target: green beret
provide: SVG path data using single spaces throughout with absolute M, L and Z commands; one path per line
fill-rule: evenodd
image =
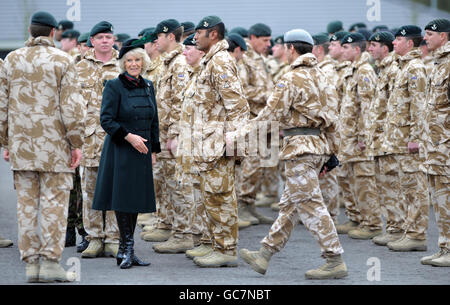
M 375 26 L 372 30 L 373 34 L 374 33 L 381 31 L 389 31 L 389 28 L 385 25 L 377 25 L 379 26 Z
M 74 38 L 78 39 L 79 35 L 80 37 L 80 32 L 72 29 L 71 30 L 67 30 L 62 33 L 61 38 L 70 38 L 70 39 Z
M 139 33 L 141 37 L 141 38 L 134 42 L 134 44 L 139 44 L 137 43 L 144 45 L 144 44 L 150 42 L 155 42 L 153 41 L 157 40 L 157 36 L 154 31 L 156 29 L 153 27 L 149 28 L 146 28 L 148 29 L 144 32 Z
M 430 22 L 425 26 L 425 30 L 428 30 L 436 32 L 450 32 L 450 20 L 446 19 L 435 19 Z
M 183 42 L 183 45 L 190 46 L 196 46 L 196 42 L 194 38 L 195 34 L 193 34 L 189 35 Z
M 242 36 L 236 33 L 230 33 L 227 37 L 228 39 L 232 41 L 237 45 L 244 51 L 247 51 L 247 46 L 245 41 Z
M 130 38 L 130 35 L 129 35 L 125 33 L 120 33 L 115 35 L 116 37 L 116 41 L 120 42 L 124 42 Z
M 77 38 L 78 43 L 87 43 L 87 42 L 89 38 L 89 32 L 88 32 L 81 34 L 78 38 L 78 40 Z
M 193 22 L 187 21 L 186 22 L 182 22 L 181 25 L 183 26 L 184 30 L 184 32 L 194 31 L 195 29 L 195 24 Z
M 86 46 L 90 48 L 93 48 L 93 46 L 90 39 L 91 38 L 89 35 L 87 42 L 86 41 Z
M 67 30 L 75 28 L 74 27 L 74 25 L 72 21 L 66 20 L 62 20 L 58 23 L 57 27 L 59 30 L 63 30 L 63 31 Z
M 145 32 L 149 31 L 150 30 L 154 31 L 155 29 L 155 27 L 147 27 L 149 28 L 145 28 L 140 31 L 137 36 L 140 37 L 138 36 L 143 36 Z
M 271 34 L 272 32 L 270 27 L 262 23 L 257 23 L 250 27 L 248 31 L 248 36 L 254 35 L 257 37 L 264 37 L 271 36 Z
M 363 35 L 367 41 L 373 33 L 371 31 L 364 28 L 360 29 L 357 32 Z
M 248 37 L 248 30 L 244 29 L 246 28 L 240 27 L 236 27 L 234 28 L 230 31 L 230 35 L 232 33 L 236 33 L 243 37 Z
M 303 42 L 312 45 L 314 45 L 314 41 L 311 35 L 306 31 L 302 29 L 296 29 L 289 31 L 284 34 L 284 42 L 287 43 Z
M 334 33 L 339 32 L 344 30 L 343 27 L 343 23 L 340 21 L 336 20 L 331 22 L 327 25 L 327 31 L 330 35 L 330 33 Z
M 50 13 L 42 11 L 38 11 L 32 15 L 31 22 L 32 25 L 39 25 L 48 26 L 54 28 L 58 27 L 57 26 L 57 22 L 56 20 Z
M 406 25 L 401 27 L 400 27 L 395 34 L 395 37 L 399 37 L 397 36 L 404 37 L 422 37 L 422 31 L 420 27 L 413 25 Z
M 207 16 L 200 20 L 200 21 L 196 27 L 195 26 L 195 30 L 204 29 L 208 29 L 213 27 L 221 23 L 223 23 L 221 19 L 217 16 Z
M 171 33 L 180 27 L 181 25 L 177 20 L 173 19 L 168 19 L 160 22 L 156 27 L 154 34 L 157 35 L 160 33 Z
M 282 35 L 280 36 L 279 36 L 274 39 L 274 43 L 277 44 L 284 44 L 284 36 Z
M 315 34 L 317 35 L 313 35 L 312 37 L 314 41 L 314 45 L 321 45 L 325 43 L 329 42 L 329 36 L 326 34 Z
M 360 29 L 367 28 L 366 24 L 361 22 L 357 23 L 355 23 L 350 26 L 349 31 L 349 32 L 354 31 L 358 31 Z
M 112 24 L 106 21 L 102 21 L 98 23 L 91 29 L 90 34 L 90 36 L 93 37 L 97 34 L 100 33 L 113 33 L 113 28 Z
M 337 32 L 333 34 L 330 38 L 330 42 L 335 41 L 339 41 L 339 43 L 342 39 L 343 38 L 348 34 L 350 34 L 349 32 L 345 31 L 339 31 L 341 32 Z
M 341 41 L 341 45 L 343 45 L 349 43 L 353 43 L 357 42 L 366 41 L 365 36 L 360 33 L 349 33 L 343 37 Z
M 381 32 L 377 32 L 370 36 L 371 37 L 367 40 L 370 41 L 385 43 L 392 43 L 395 39 L 394 35 L 391 32 L 387 31 L 379 31 Z

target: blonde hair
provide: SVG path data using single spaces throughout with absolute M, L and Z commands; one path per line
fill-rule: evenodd
M 126 71 L 125 64 L 126 61 L 129 56 L 133 56 L 139 58 L 141 58 L 143 62 L 142 68 L 141 75 L 146 72 L 149 68 L 151 62 L 149 57 L 145 50 L 141 48 L 136 48 L 129 51 L 119 60 L 119 67 L 122 73 Z

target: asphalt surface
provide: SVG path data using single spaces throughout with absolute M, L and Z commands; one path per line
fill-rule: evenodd
M 438 233 L 433 212 L 431 209 L 427 241 L 429 249 L 425 252 L 392 252 L 388 248 L 375 245 L 370 241 L 353 240 L 346 235 L 339 235 L 345 252 L 343 256 L 348 268 L 349 276 L 340 280 L 325 280 L 321 281 L 305 279 L 304 274 L 307 270 L 318 267 L 325 262 L 320 256 L 320 249 L 310 233 L 301 224 L 296 227 L 286 247 L 272 258 L 268 271 L 264 276 L 253 271 L 246 263 L 239 259 L 239 266 L 235 268 L 200 268 L 182 254 L 157 254 L 152 249 L 152 243 L 143 241 L 139 237 L 140 228 L 136 229 L 136 239 L 135 251 L 140 258 L 152 262 L 150 267 L 134 267 L 124 271 L 117 267 L 113 258 L 82 259 L 75 247 L 65 248 L 61 262 L 66 269 L 80 267 L 80 280 L 72 283 L 66 283 L 62 285 L 121 285 L 125 284 L 142 285 L 254 285 L 263 287 L 268 285 L 450 285 L 450 268 L 444 268 L 420 265 L 420 258 L 438 251 Z M 17 244 L 17 231 L 16 194 L 13 188 L 12 175 L 9 165 L 2 159 L 0 163 L 0 235 L 13 240 L 14 246 L 7 248 L 0 248 L 0 285 L 25 285 L 25 263 L 21 261 Z M 270 225 L 256 225 L 239 231 L 239 248 L 259 249 L 261 240 L 268 232 Z M 260 208 L 261 212 L 275 218 L 277 214 L 268 208 Z M 342 224 L 346 219 L 342 209 L 339 219 Z

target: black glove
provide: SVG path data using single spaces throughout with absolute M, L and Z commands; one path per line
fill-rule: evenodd
M 340 164 L 338 158 L 333 154 L 329 159 L 322 167 L 320 171 L 321 172 L 323 172 L 325 167 L 327 168 L 327 172 L 329 172 L 331 171 Z

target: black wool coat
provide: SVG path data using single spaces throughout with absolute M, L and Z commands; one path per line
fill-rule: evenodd
M 153 180 L 151 152 L 157 153 L 161 151 L 159 140 L 159 131 L 157 106 L 152 82 L 140 77 L 138 86 L 130 81 L 122 73 L 118 78 L 111 80 L 106 83 L 103 95 L 100 118 L 101 125 L 107 133 L 102 150 L 92 208 L 96 210 L 111 210 L 129 213 L 150 213 L 155 211 L 156 207 Z M 147 154 L 140 154 L 124 137 L 129 133 L 135 134 L 147 139 L 145 143 L 149 150 Z

